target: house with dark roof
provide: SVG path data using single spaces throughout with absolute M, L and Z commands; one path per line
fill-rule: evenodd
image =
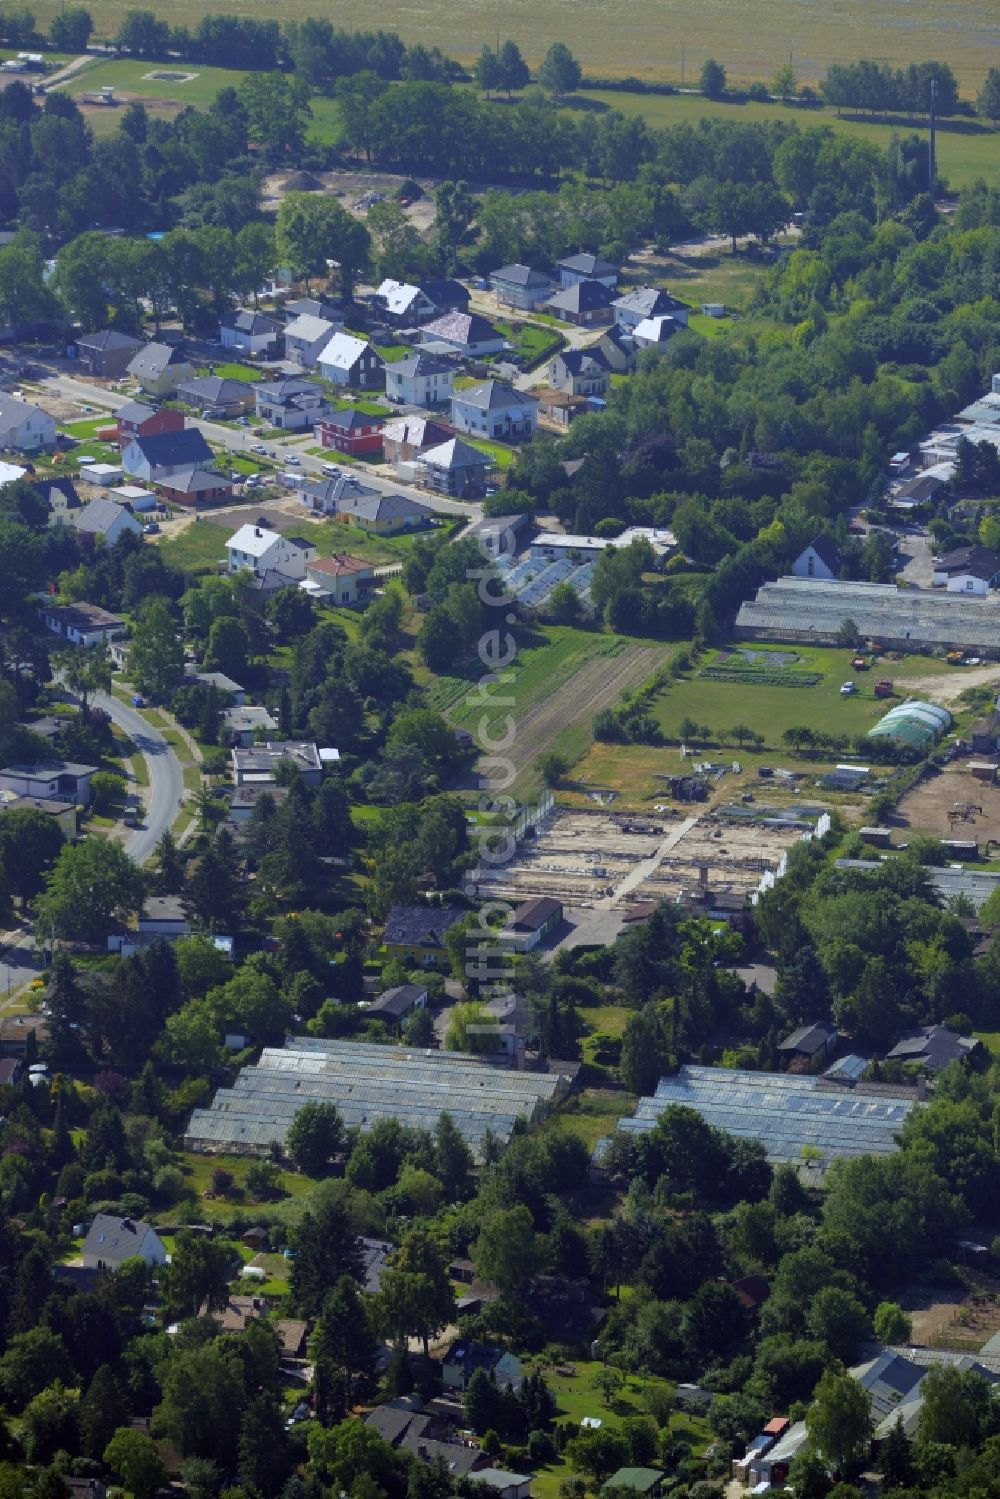
M 405 967 L 428 968 L 446 968 L 450 962 L 444 942 L 445 933 L 465 917 L 465 911 L 452 907 L 434 907 L 423 905 L 392 905 L 386 919 L 383 941 L 387 959 L 398 959 Z
M 384 388 L 386 362 L 370 340 L 342 331 L 334 334 L 319 353 L 316 362 L 317 367 L 324 378 L 338 385 L 359 389 Z
M 618 267 L 609 261 L 589 252 L 583 252 L 565 257 L 558 261 L 555 268 L 561 285 L 565 287 L 571 287 L 585 281 L 594 281 L 610 289 L 616 288 L 618 279 Z
M 365 1012 L 366 1018 L 373 1018 L 381 1020 L 394 1030 L 398 1031 L 403 1021 L 409 1017 L 416 1009 L 426 1007 L 428 992 L 425 986 L 412 983 L 407 983 L 391 987 L 369 1005 Z
M 322 781 L 323 761 L 314 741 L 269 741 L 244 748 L 234 746 L 229 754 L 234 785 L 238 787 L 248 783 L 257 786 L 277 785 L 279 765 L 291 766 L 297 770 L 304 785 L 308 787 L 318 787 Z
M 391 401 L 428 408 L 444 404 L 451 399 L 456 368 L 453 361 L 422 350 L 418 350 L 400 360 L 389 363 L 385 368 L 385 382 L 386 394 Z
M 452 396 L 451 415 L 452 424 L 456 431 L 507 441 L 529 440 L 535 433 L 539 401 L 531 392 L 516 390 L 508 383 L 497 380 L 488 380 L 481 384 L 458 391 Z
M 531 951 L 563 921 L 563 907 L 561 902 L 551 897 L 537 897 L 523 902 L 514 910 L 509 921 L 500 934 L 505 946 L 519 952 Z
M 208 416 L 226 419 L 244 414 L 252 410 L 254 405 L 253 386 L 248 382 L 215 375 L 206 375 L 183 381 L 178 385 L 176 393 L 178 399 Z
M 446 441 L 454 435 L 449 427 L 439 420 L 424 416 L 413 415 L 393 419 L 385 423 L 380 431 L 385 462 L 393 464 L 411 462 L 419 457 L 421 453 Z
M 795 577 L 823 580 L 827 581 L 839 578 L 843 560 L 840 548 L 830 535 L 822 534 L 816 537 L 803 550 L 792 564 L 791 571 Z
M 42 620 L 47 628 L 71 644 L 87 647 L 107 643 L 116 637 L 124 634 L 126 627 L 124 619 L 100 607 L 84 602 L 79 602 L 67 605 L 46 605 L 40 610 Z
M 645 320 L 656 317 L 673 316 L 679 323 L 687 325 L 690 308 L 661 288 L 646 286 L 637 288 L 616 298 L 613 303 L 616 322 L 628 331 L 632 330 Z
M 182 431 L 185 425 L 184 413 L 172 407 L 154 407 L 138 401 L 131 401 L 116 410 L 115 416 L 117 427 L 117 443 L 124 449 L 132 439 Z
M 345 475 L 321 479 L 304 479 L 298 491 L 299 496 L 313 512 L 329 515 L 374 535 L 389 536 L 427 526 L 434 515 L 429 507 L 401 493 L 385 493 Z
M 289 376 L 270 382 L 263 382 L 254 386 L 255 413 L 272 427 L 287 431 L 299 431 L 311 428 L 329 413 L 330 407 L 321 387 L 301 376 Z
M 232 500 L 237 485 L 228 475 L 213 468 L 192 465 L 171 473 L 156 482 L 157 494 L 167 503 L 195 507 L 225 503 Z
M 610 1476 L 603 1485 L 601 1492 L 611 1494 L 620 1489 L 631 1490 L 647 1499 L 658 1499 L 662 1492 L 666 1475 L 663 1470 L 647 1467 L 622 1467 Z
M 420 282 L 420 290 L 434 307 L 438 316 L 451 312 L 468 312 L 471 297 L 469 289 L 453 278 L 437 278 Z
M 612 306 L 613 294 L 609 286 L 600 281 L 584 279 L 563 286 L 546 304 L 546 310 L 559 319 L 580 326 L 593 326 L 612 322 L 613 316 Z
M 522 263 L 514 263 L 500 268 L 490 273 L 489 282 L 499 305 L 524 310 L 530 310 L 546 301 L 551 294 L 552 282 L 548 275 Z
M 606 358 L 599 348 L 563 349 L 550 362 L 547 372 L 550 384 L 555 390 L 575 396 L 602 398 L 606 396 L 609 386 L 611 372 Z
M 32 488 L 36 495 L 47 504 L 49 511 L 48 525 L 52 526 L 67 521 L 71 512 L 80 508 L 81 502 L 73 481 L 69 476 L 32 481 Z
M 500 1347 L 466 1339 L 458 1339 L 449 1348 L 442 1358 L 441 1370 L 444 1389 L 464 1391 L 476 1370 L 481 1369 L 491 1377 L 499 1389 L 520 1389 L 522 1374 L 521 1361 L 513 1354 Z
M 143 345 L 143 341 L 130 335 L 111 329 L 103 329 L 77 336 L 75 340 L 76 355 L 81 369 L 92 376 L 105 379 L 118 379 L 125 375 L 131 360 Z
M 465 358 L 474 358 L 504 351 L 509 347 L 507 339 L 484 317 L 474 312 L 453 312 L 441 316 L 424 325 L 421 331 L 423 345 L 432 352 L 454 352 Z
M 817 1059 L 824 1059 L 836 1046 L 839 1033 L 835 1025 L 821 1021 L 799 1026 L 776 1047 L 780 1056 L 787 1064 L 808 1067 Z
M 220 343 L 223 348 L 235 351 L 246 357 L 262 357 L 274 352 L 283 334 L 283 325 L 273 317 L 252 309 L 239 309 L 225 315 L 220 321 Z
M 323 447 L 354 456 L 359 456 L 380 454 L 382 447 L 382 418 L 359 410 L 352 406 L 325 416 L 316 424 L 315 433 Z
M 128 506 L 108 498 L 96 498 L 77 510 L 68 512 L 67 519 L 72 528 L 80 534 L 100 538 L 106 545 L 114 545 L 124 533 L 141 534 L 142 527 Z
M 983 595 L 1000 586 L 1000 553 L 983 546 L 974 545 L 958 548 L 934 560 L 932 579 L 933 585 L 944 586 L 948 592 Z
M 127 374 L 136 380 L 144 392 L 162 397 L 171 397 L 181 382 L 193 378 L 195 374 L 194 366 L 181 348 L 162 342 L 151 342 L 134 354 L 127 367 Z
M 389 1257 L 395 1248 L 392 1242 L 361 1235 L 359 1244 L 362 1266 L 362 1284 L 365 1291 L 370 1294 L 376 1294 L 381 1288 L 382 1278 L 388 1266 Z
M 634 368 L 636 361 L 636 347 L 630 331 L 617 322 L 604 331 L 595 344 L 591 346 L 592 351 L 600 351 L 606 360 L 611 371 L 615 373 L 627 373 Z
M 466 498 L 480 498 L 485 492 L 487 475 L 492 465 L 487 455 L 458 438 L 452 438 L 437 447 L 424 451 L 417 460 L 421 481 L 426 487 L 451 497 Z
M 0 769 L 0 791 L 13 792 L 20 796 L 84 806 L 89 804 L 91 795 L 90 784 L 92 776 L 97 773 L 97 767 L 55 758 L 50 760 L 12 763 Z
M 117 1270 L 127 1260 L 139 1258 L 149 1266 L 165 1264 L 167 1259 L 165 1246 L 149 1223 L 116 1215 L 99 1213 L 92 1222 L 82 1248 L 83 1268 Z
M 154 483 L 180 470 L 198 467 L 210 468 L 214 462 L 212 450 L 201 431 L 194 427 L 143 437 L 134 437 L 122 451 L 122 469 L 133 477 Z
M 976 1038 L 963 1036 L 943 1025 L 930 1025 L 908 1032 L 885 1056 L 885 1060 L 919 1065 L 928 1072 L 937 1072 L 956 1061 L 975 1060 L 984 1055 L 983 1045 Z

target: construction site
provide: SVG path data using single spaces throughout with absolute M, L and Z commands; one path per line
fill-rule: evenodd
M 822 808 L 771 809 L 758 805 L 721 807 L 710 813 L 687 815 L 665 808 L 655 816 L 614 813 L 606 810 L 552 809 L 532 836 L 519 844 L 516 857 L 502 866 L 482 866 L 476 874 L 480 895 L 518 903 L 531 897 L 549 896 L 574 907 L 612 908 L 637 902 L 684 901 L 703 904 L 709 895 L 746 899 L 780 873 L 787 851 L 804 836 L 811 836 L 824 812 Z

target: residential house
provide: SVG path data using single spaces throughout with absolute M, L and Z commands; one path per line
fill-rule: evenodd
M 895 487 L 892 493 L 890 504 L 894 504 L 899 508 L 912 508 L 929 502 L 943 489 L 953 475 L 953 464 L 939 464 L 935 468 L 916 475 Z
M 400 960 L 405 967 L 432 968 L 447 968 L 449 963 L 444 937 L 447 931 L 464 917 L 465 912 L 457 908 L 416 905 L 393 905 L 390 909 L 385 924 L 383 940 L 387 958 Z
M 292 376 L 254 386 L 255 413 L 272 427 L 286 431 L 299 431 L 312 428 L 316 422 L 327 415 L 330 409 L 326 398 L 320 386 L 301 377 Z
M 325 415 L 316 425 L 315 432 L 322 446 L 353 456 L 380 455 L 382 450 L 382 418 L 351 407 Z
M 214 468 L 192 466 L 183 468 L 169 474 L 156 482 L 157 493 L 166 503 L 198 507 L 202 505 L 229 502 L 233 497 L 237 482 Z
M 223 673 L 214 671 L 200 673 L 189 664 L 185 669 L 185 677 L 188 682 L 195 682 L 205 687 L 213 687 L 218 691 L 225 694 L 235 705 L 242 706 L 246 700 L 246 690 L 242 685 Z
M 109 498 L 96 498 L 76 511 L 69 512 L 69 524 L 80 534 L 101 538 L 106 545 L 114 545 L 124 533 L 141 534 L 142 526 L 127 506 Z
M 491 466 L 490 457 L 457 438 L 452 438 L 437 447 L 425 451 L 418 460 L 421 481 L 429 488 L 448 496 L 462 498 L 480 498 L 485 492 L 487 474 Z
M 316 365 L 319 355 L 343 325 L 341 321 L 332 322 L 323 317 L 306 313 L 296 318 L 285 327 L 285 358 L 303 369 L 311 369 Z
M 234 746 L 231 750 L 231 767 L 234 784 L 238 787 L 248 783 L 259 786 L 276 785 L 278 780 L 278 765 L 294 765 L 304 785 L 317 788 L 322 782 L 324 758 L 314 741 L 268 741 L 243 748 Z
M 180 898 L 175 896 L 151 896 L 146 898 L 137 921 L 137 930 L 142 936 L 152 939 L 162 938 L 173 941 L 189 936 L 190 927 L 186 909 Z
M 671 316 L 679 323 L 687 325 L 690 308 L 660 288 L 645 286 L 633 290 L 614 299 L 615 321 L 628 331 L 635 329 L 644 320 L 656 317 Z
M 386 493 L 361 483 L 347 474 L 328 478 L 303 480 L 297 493 L 309 509 L 317 513 L 329 515 L 374 535 L 389 536 L 428 525 L 434 513 L 428 507 L 402 494 Z
M 223 348 L 234 351 L 246 357 L 262 357 L 274 352 L 284 332 L 283 325 L 271 316 L 251 309 L 239 309 L 225 315 L 220 322 L 220 342 Z
M 43 623 L 47 628 L 70 643 L 87 647 L 107 643 L 114 638 L 125 633 L 125 620 L 93 604 L 80 602 L 67 605 L 46 605 L 40 610 Z
M 226 825 L 237 839 L 246 838 L 250 821 L 255 809 L 263 797 L 267 797 L 275 806 L 279 806 L 288 796 L 288 788 L 268 781 L 261 784 L 249 782 L 229 790 L 229 805 L 226 817 Z M 250 746 L 239 746 L 244 749 Z
M 439 309 L 420 287 L 386 278 L 368 298 L 373 313 L 377 318 L 394 327 L 411 327 L 431 319 L 437 315 Z
M 22 1072 L 22 1062 L 16 1058 L 1 1058 L 0 1063 L 0 1087 L 14 1087 L 20 1079 Z
M 28 1051 L 29 1041 L 33 1036 L 35 1045 L 40 1045 L 49 1038 L 50 1030 L 48 1019 L 41 1014 L 18 1014 L 0 1019 L 0 1056 L 7 1058 L 25 1059 Z
M 908 1033 L 885 1055 L 885 1060 L 919 1064 L 928 1072 L 938 1072 L 954 1061 L 976 1060 L 984 1055 L 982 1044 L 976 1038 L 963 1036 L 943 1025 L 929 1025 Z
M 552 388 L 574 396 L 604 398 L 607 394 L 610 378 L 610 368 L 602 352 L 598 348 L 589 349 L 563 349 L 551 360 L 548 369 L 548 377 Z
M 117 429 L 117 442 L 123 449 L 135 438 L 179 432 L 185 428 L 185 413 L 171 407 L 153 407 L 141 402 L 131 401 L 119 408 L 115 414 Z
M 602 1488 L 602 1493 L 610 1493 L 622 1488 L 634 1491 L 648 1499 L 658 1499 L 662 1492 L 666 1475 L 662 1470 L 646 1467 L 621 1467 L 608 1478 Z
M 652 349 L 661 352 L 666 348 L 670 340 L 683 324 L 672 315 L 657 315 L 641 320 L 632 330 L 632 337 L 635 348 L 639 351 Z
M 827 581 L 837 579 L 840 574 L 843 559 L 839 547 L 833 538 L 825 534 L 821 534 L 805 547 L 792 564 L 791 571 L 793 576 Z
M 515 910 L 501 934 L 501 938 L 506 946 L 518 952 L 532 951 L 544 938 L 552 933 L 563 921 L 563 906 L 559 900 L 548 897 L 537 897 L 522 902 Z
M 135 354 L 129 363 L 127 373 L 137 381 L 142 390 L 149 394 L 165 397 L 172 396 L 181 382 L 193 378 L 195 374 L 194 366 L 182 349 L 160 342 L 151 342 Z
M 116 330 L 106 329 L 77 336 L 75 340 L 76 355 L 81 369 L 92 376 L 109 380 L 116 380 L 124 376 L 133 357 L 143 346 L 142 340 Z
M 433 351 L 454 352 L 465 358 L 473 359 L 506 350 L 509 346 L 506 339 L 485 317 L 473 312 L 451 312 L 434 319 L 423 327 L 422 334 L 424 345 Z
M 212 450 L 200 430 L 195 427 L 146 436 L 135 436 L 122 451 L 122 469 L 131 476 L 149 482 L 155 482 L 182 469 L 197 467 L 211 467 L 214 461 Z
M 486 1487 L 496 1499 L 530 1499 L 532 1478 L 528 1476 L 496 1468 L 481 1468 L 470 1474 L 472 1483 Z
M 178 385 L 176 395 L 179 400 L 210 417 L 229 419 L 245 414 L 254 408 L 254 392 L 252 383 L 214 375 L 207 375 L 184 381 Z
M 224 710 L 221 719 L 223 741 L 231 747 L 249 748 L 261 737 L 266 739 L 278 729 L 277 721 L 264 706 L 256 705 L 232 706 Z
M 438 278 L 420 282 L 420 289 L 429 302 L 434 306 L 437 315 L 443 315 L 452 312 L 468 312 L 471 299 L 469 289 L 453 278 Z
M 551 297 L 546 305 L 547 311 L 561 320 L 580 326 L 590 326 L 611 323 L 614 315 L 612 309 L 612 293 L 607 286 L 598 281 L 582 280 L 564 288 Z
M 932 579 L 933 584 L 939 586 L 944 585 L 947 591 L 983 595 L 1000 585 L 1000 553 L 983 546 L 973 545 L 955 549 L 934 560 Z
M 774 1488 L 784 1487 L 791 1464 L 809 1443 L 809 1434 L 806 1422 L 802 1420 L 790 1425 L 780 1439 L 753 1457 L 748 1466 L 748 1482 L 754 1488 L 761 1484 L 767 1484 Z
M 419 984 L 408 983 L 391 987 L 369 1005 L 364 1017 L 382 1020 L 390 1029 L 398 1031 L 403 1021 L 411 1015 L 415 1009 L 426 1007 L 428 996 L 427 988 Z
M 350 607 L 368 602 L 373 595 L 376 585 L 374 566 L 370 561 L 345 553 L 311 560 L 306 569 L 306 579 L 308 590 L 314 597 L 337 605 Z
M 392 401 L 429 408 L 449 401 L 452 397 L 455 367 L 452 362 L 422 351 L 416 351 L 400 360 L 387 364 L 385 368 L 385 387 L 388 398 Z
M 873 1415 L 877 1421 L 907 1402 L 914 1394 L 928 1371 L 924 1366 L 890 1348 L 885 1348 L 874 1358 L 851 1368 L 848 1372 L 868 1394 Z
M 316 549 L 314 544 L 301 537 L 284 536 L 275 531 L 246 523 L 229 538 L 226 544 L 227 569 L 231 573 L 249 570 L 259 577 L 272 570 L 277 570 L 293 581 L 301 581 L 306 575 L 307 565 L 315 559 Z
M 396 1246 L 390 1241 L 362 1235 L 358 1240 L 361 1259 L 362 1287 L 368 1294 L 376 1294 L 381 1288 L 382 1278 L 389 1266 L 389 1259 Z
M 591 253 L 584 252 L 565 257 L 557 262 L 555 268 L 561 285 L 566 288 L 591 280 L 609 289 L 614 289 L 617 285 L 619 268 L 609 261 Z
M 13 792 L 22 796 L 86 806 L 90 801 L 90 780 L 97 771 L 97 766 L 69 762 L 62 758 L 28 763 L 13 763 L 0 769 L 0 791 Z
M 433 1410 L 424 1411 L 418 1397 L 400 1397 L 375 1408 L 366 1419 L 366 1423 L 384 1442 L 398 1450 L 407 1452 L 427 1463 L 441 1463 L 452 1480 L 470 1477 L 475 1480 L 478 1469 L 488 1461 L 481 1448 L 469 1439 L 453 1439 L 451 1422 L 438 1416 Z
M 82 1247 L 82 1260 L 84 1268 L 117 1271 L 127 1260 L 139 1258 L 149 1267 L 166 1264 L 167 1254 L 163 1242 L 148 1223 L 116 1215 L 99 1213 L 92 1222 Z
M 55 419 L 36 405 L 30 404 L 10 395 L 0 393 L 0 447 L 25 452 L 33 452 L 55 445 L 57 431 Z
M 73 481 L 67 476 L 57 478 L 37 480 L 32 483 L 32 488 L 37 496 L 48 505 L 49 513 L 48 523 L 50 526 L 66 522 L 71 512 L 80 508 L 81 502 Z
M 636 361 L 635 345 L 630 330 L 624 329 L 620 323 L 614 323 L 611 327 L 605 330 L 595 344 L 591 346 L 592 351 L 599 351 L 607 361 L 610 371 L 614 373 L 627 373 L 634 368 Z
M 282 310 L 287 327 L 300 316 L 312 316 L 320 318 L 332 324 L 335 330 L 341 326 L 344 314 L 344 309 L 342 304 L 321 298 L 301 297 L 284 302 Z
M 531 310 L 545 302 L 551 294 L 552 282 L 548 275 L 522 263 L 513 263 L 490 273 L 489 282 L 499 305 L 526 311 Z
M 0 791 L 0 813 L 22 810 L 29 810 L 41 813 L 54 821 L 65 839 L 73 842 L 79 833 L 78 825 L 77 804 L 73 802 L 65 802 L 47 798 L 26 796 L 8 791 Z
M 520 1361 L 516 1356 L 500 1347 L 465 1339 L 457 1339 L 443 1356 L 441 1366 L 442 1380 L 445 1391 L 451 1390 L 464 1391 L 476 1370 L 481 1369 L 492 1378 L 498 1388 L 516 1391 L 520 1386 L 522 1374 Z
M 510 385 L 498 380 L 487 380 L 483 384 L 460 390 L 452 398 L 451 422 L 456 431 L 509 441 L 528 440 L 534 435 L 537 422 L 538 400 L 532 393 L 516 390 Z
M 448 440 L 453 434 L 445 424 L 429 417 L 417 416 L 408 416 L 391 419 L 382 427 L 381 436 L 384 458 L 387 463 L 411 462 L 419 457 L 423 452 Z
M 799 1026 L 776 1047 L 781 1059 L 797 1070 L 808 1069 L 817 1061 L 826 1058 L 837 1045 L 839 1033 L 837 1026 L 824 1022 L 817 1022 Z
M 373 496 L 378 493 L 373 486 L 365 484 L 351 472 L 339 470 L 335 473 L 321 477 L 301 475 L 296 485 L 296 497 L 313 513 L 335 517 L 341 506 L 346 506 L 362 498 Z
M 332 336 L 318 355 L 317 366 L 324 377 L 337 385 L 361 389 L 377 388 L 384 385 L 385 361 L 369 341 L 346 332 L 339 332 Z
M 539 401 L 538 413 L 540 421 L 563 428 L 568 427 L 577 416 L 584 414 L 592 409 L 586 397 L 573 395 L 550 386 L 534 388 Z

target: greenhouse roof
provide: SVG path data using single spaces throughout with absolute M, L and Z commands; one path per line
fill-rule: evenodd
M 995 599 L 871 584 L 785 577 L 763 584 L 754 599 L 741 604 L 735 625 L 743 633 L 777 639 L 799 638 L 836 641 L 844 623 L 851 620 L 861 637 L 920 647 L 972 648 L 1000 653 L 1000 606 Z
M 937 739 L 950 728 L 952 721 L 951 713 L 943 707 L 924 701 L 912 700 L 894 706 L 869 732 L 868 738 L 887 738 L 902 743 L 919 745 Z

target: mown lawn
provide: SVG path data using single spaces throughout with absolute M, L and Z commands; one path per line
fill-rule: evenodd
M 237 88 L 246 76 L 245 71 L 210 67 L 195 63 L 159 63 L 147 60 L 119 59 L 110 61 L 97 61 L 56 87 L 74 97 L 84 93 L 95 93 L 105 86 L 143 98 L 176 100 L 185 105 L 208 107 L 221 89 L 229 87 Z M 191 74 L 189 78 L 152 78 L 146 75 L 155 73 Z M 106 113 L 114 119 L 118 111 L 109 108 Z
M 115 425 L 114 413 L 106 412 L 99 416 L 88 417 L 78 421 L 69 422 L 60 426 L 59 430 L 64 432 L 80 441 L 88 440 L 95 437 L 96 432 Z
M 413 534 L 388 537 L 374 536 L 358 528 L 329 518 L 317 526 L 310 526 L 308 533 L 309 539 L 315 542 L 321 554 L 337 552 L 346 552 L 374 563 L 390 563 L 403 561 L 412 549 Z M 340 455 L 330 454 L 330 462 L 337 462 Z
M 258 368 L 243 363 L 233 362 L 220 363 L 216 362 L 212 366 L 212 373 L 222 378 L 240 381 L 247 383 L 257 383 L 263 379 L 263 372 Z
M 223 1223 L 237 1216 L 253 1215 L 257 1211 L 272 1211 L 276 1203 L 306 1196 L 315 1188 L 315 1182 L 295 1172 L 282 1170 L 279 1175 L 279 1185 L 281 1196 L 267 1203 L 255 1203 L 246 1193 L 243 1185 L 247 1171 L 253 1163 L 252 1158 L 235 1155 L 206 1156 L 185 1151 L 181 1156 L 179 1166 L 185 1181 L 185 1186 L 199 1198 L 199 1214 Z M 212 1174 L 217 1169 L 224 1169 L 234 1177 L 234 1189 L 224 1197 L 204 1198 L 204 1192 L 211 1189 Z M 253 1258 L 253 1252 L 248 1250 L 246 1259 Z
M 190 523 L 178 536 L 155 538 L 156 543 L 163 549 L 165 560 L 187 572 L 212 567 L 222 562 L 225 556 L 225 545 L 233 528 L 205 519 Z
M 579 1137 L 591 1152 L 600 1140 L 613 1134 L 620 1119 L 635 1112 L 636 1099 L 625 1092 L 590 1088 L 574 1095 L 542 1128 L 564 1128 Z
M 466 434 L 464 439 L 469 445 L 486 454 L 497 468 L 504 469 L 510 466 L 517 455 L 517 450 L 505 444 L 483 438 L 476 437 Z

